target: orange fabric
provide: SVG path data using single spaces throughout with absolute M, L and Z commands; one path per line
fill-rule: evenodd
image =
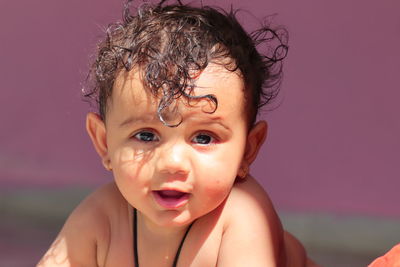
M 368 267 L 400 267 L 400 243 L 395 246 L 388 252 L 384 255 L 374 260 Z

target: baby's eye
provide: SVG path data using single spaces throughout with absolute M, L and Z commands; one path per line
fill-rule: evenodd
M 135 134 L 134 137 L 135 138 L 140 141 L 145 142 L 150 142 L 159 141 L 159 140 L 158 136 L 154 133 L 150 131 L 142 131 Z
M 204 133 L 200 133 L 193 137 L 192 142 L 196 144 L 203 145 L 207 145 L 215 142 L 215 138 L 208 134 Z

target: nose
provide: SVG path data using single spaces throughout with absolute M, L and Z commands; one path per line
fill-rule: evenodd
M 157 161 L 157 169 L 160 173 L 180 175 L 187 175 L 190 170 L 190 153 L 189 146 L 182 142 L 174 142 L 169 144 L 164 144 L 159 147 L 159 151 Z

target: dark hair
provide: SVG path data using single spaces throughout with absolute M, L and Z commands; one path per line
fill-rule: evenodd
M 158 109 L 158 116 L 163 123 L 169 126 L 176 126 L 180 124 L 170 124 L 164 120 L 163 112 L 175 99 L 182 97 L 188 101 L 195 99 L 203 99 L 211 102 L 215 108 L 211 113 L 217 109 L 218 101 L 214 95 L 193 96 L 193 90 L 195 86 L 193 74 L 200 73 L 211 62 L 224 65 L 227 70 L 234 71 L 239 70 L 244 80 L 245 109 L 248 113 L 249 125 L 253 124 L 260 108 L 272 100 L 278 93 L 282 75 L 282 60 L 287 56 L 287 31 L 282 28 L 272 29 L 266 23 L 259 29 L 247 34 L 236 18 L 237 11 L 232 9 L 228 12 L 218 8 L 207 6 L 196 7 L 182 3 L 178 0 L 176 4 L 165 5 L 165 0 L 155 5 L 143 4 L 137 8 L 134 14 L 130 11 L 131 0 L 126 3 L 123 14 L 123 21 L 109 25 L 106 32 L 107 36 L 98 46 L 97 57 L 91 68 L 89 75 L 90 86 L 83 96 L 97 100 L 100 116 L 105 119 L 108 99 L 112 93 L 113 86 L 119 71 L 124 69 L 129 71 L 136 66 L 144 72 L 142 80 L 145 87 L 155 95 L 160 97 Z M 261 46 L 266 50 L 261 52 L 256 49 Z

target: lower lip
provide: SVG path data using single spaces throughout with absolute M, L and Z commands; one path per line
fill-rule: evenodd
M 167 198 L 161 197 L 158 193 L 154 192 L 153 191 L 153 195 L 156 202 L 162 207 L 168 209 L 175 209 L 181 207 L 187 203 L 189 198 L 189 194 L 184 194 L 182 197 L 178 198 Z

